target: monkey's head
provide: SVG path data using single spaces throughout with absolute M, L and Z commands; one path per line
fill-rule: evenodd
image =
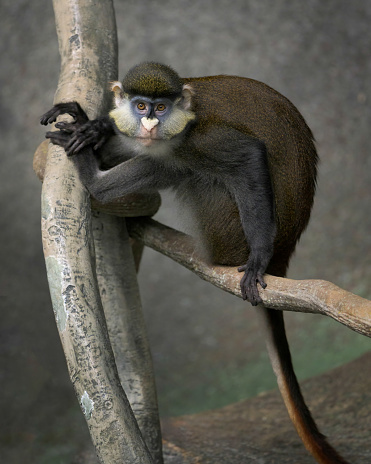
M 136 66 L 129 71 L 122 82 L 113 82 L 111 88 L 114 93 L 115 108 L 110 112 L 110 116 L 114 121 L 119 131 L 123 134 L 134 139 L 143 147 L 152 147 L 162 141 L 168 141 L 182 134 L 190 122 L 195 118 L 195 114 L 191 110 L 192 89 L 188 85 L 184 85 L 176 72 L 168 66 L 151 62 L 146 62 Z

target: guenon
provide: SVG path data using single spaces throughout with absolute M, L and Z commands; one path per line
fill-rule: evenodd
M 234 266 L 244 273 L 241 282 L 242 297 L 254 305 L 261 303 L 257 285 L 265 289 L 264 272 L 284 277 L 298 240 L 308 223 L 315 193 L 318 158 L 311 131 L 294 105 L 286 98 L 265 84 L 252 79 L 224 75 L 196 78 L 182 78 L 169 66 L 147 61 L 132 68 L 122 82 L 113 82 L 114 108 L 108 115 L 90 121 L 78 103 L 74 102 L 57 104 L 41 117 L 41 124 L 54 123 L 59 115 L 67 113 L 74 117 L 74 122 L 57 122 L 56 131 L 45 134 L 53 143 L 62 146 L 76 165 L 83 182 L 93 197 L 104 203 L 126 194 L 173 188 L 184 205 L 192 211 L 198 237 L 207 256 L 213 263 Z M 285 330 L 282 312 L 260 306 L 258 310 L 265 319 L 269 351 L 280 389 L 291 418 L 306 447 L 320 464 L 346 464 L 345 460 L 331 447 L 318 429 L 304 401 L 293 367 Z M 99 160 L 100 149 L 112 135 L 119 141 L 121 156 L 120 163 L 108 169 L 102 169 Z

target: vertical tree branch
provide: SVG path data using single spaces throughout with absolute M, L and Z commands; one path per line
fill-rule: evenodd
M 86 419 L 99 458 L 102 463 L 152 463 L 153 461 L 141 434 L 127 398 L 121 386 L 108 334 L 97 283 L 91 218 L 90 199 L 88 193 L 81 183 L 73 164 L 67 159 L 62 148 L 50 145 L 48 155 L 42 194 L 42 223 L 43 245 L 53 306 L 59 332 L 72 382 Z M 62 65 L 59 83 L 54 102 L 77 100 L 92 118 L 107 109 L 108 82 L 117 78 L 117 47 L 115 23 L 112 1 L 70 0 L 62 2 L 55 0 L 54 6 Z M 129 263 L 128 273 L 132 273 L 133 266 Z M 94 227 L 104 227 L 104 219 L 99 226 Z
M 141 309 L 141 303 L 134 259 L 126 224 L 125 219 L 102 213 L 96 212 L 93 215 L 93 227 L 96 255 L 98 281 L 110 338 L 120 379 L 128 398 L 142 434 L 151 453 L 156 463 L 162 462 L 162 444 L 156 392 L 152 362 L 145 324 Z

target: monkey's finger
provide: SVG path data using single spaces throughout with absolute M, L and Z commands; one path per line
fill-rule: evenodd
M 43 125 L 47 125 L 52 123 L 55 122 L 60 113 L 58 112 L 53 109 L 41 116 L 40 121 L 41 124 Z
M 74 123 L 60 122 L 59 122 L 54 126 L 58 129 L 66 133 L 71 134 L 76 132 L 76 127 Z
M 246 271 L 247 267 L 247 265 L 244 265 L 237 268 L 238 272 L 242 272 Z
M 267 286 L 266 282 L 264 280 L 263 276 L 260 274 L 258 274 L 257 279 L 257 281 L 264 290 Z
M 67 142 L 69 140 L 69 136 L 66 134 L 61 133 L 63 132 L 57 131 L 50 131 L 45 134 L 45 138 L 47 138 L 51 140 L 62 140 Z
M 75 131 L 71 137 L 70 136 L 69 145 L 71 146 L 76 142 L 80 140 L 80 137 L 79 136 Z
M 56 145 L 62 146 L 64 149 L 66 146 L 67 141 L 68 143 L 69 136 L 64 134 L 59 131 L 55 131 L 53 132 L 47 132 L 45 135 L 46 138 L 50 140 L 50 142 Z
M 75 144 L 70 148 L 68 150 L 68 154 L 71 155 L 79 153 L 82 149 L 90 145 L 91 143 L 92 142 L 88 140 L 84 140 L 80 142 L 78 139 Z
M 240 282 L 240 287 L 243 300 L 247 300 L 248 298 L 248 289 L 251 283 L 251 280 L 247 273 L 245 273 Z
M 91 142 L 91 144 L 96 142 L 96 139 L 95 134 L 87 134 L 83 133 L 82 134 L 80 130 L 76 130 L 78 131 L 75 131 L 73 136 L 70 138 L 69 147 L 70 148 L 75 147 L 74 149 L 82 143 L 86 141 L 89 145 Z
M 55 113 L 55 109 L 53 107 L 52 109 L 42 115 L 40 119 L 40 123 L 43 125 L 47 125 L 49 122 L 53 117 Z
M 76 136 L 73 136 L 69 135 L 69 138 L 66 144 L 65 149 L 68 156 L 71 156 L 75 154 L 75 148 L 79 145 L 80 141 Z
M 75 153 L 78 153 L 79 152 L 84 148 L 90 145 L 91 143 L 90 141 L 86 140 L 82 142 L 81 141 L 80 146 L 79 144 L 75 150 Z
M 104 144 L 106 140 L 106 137 L 102 137 L 98 142 L 93 148 L 95 150 L 99 150 Z
M 253 285 L 252 290 L 253 295 L 253 299 L 255 304 L 253 304 L 254 306 L 258 304 L 262 303 L 262 300 L 259 294 L 259 291 L 257 286 L 257 282 L 256 281 Z
M 76 122 L 80 125 L 88 121 L 88 118 L 86 114 L 82 109 L 80 105 L 76 102 L 63 102 L 55 105 L 53 109 L 59 112 L 59 114 L 68 114 L 75 119 Z
M 70 145 L 75 147 L 75 151 L 81 144 L 83 146 L 81 147 L 88 145 L 88 144 L 92 144 L 96 142 L 96 140 L 94 136 L 83 136 L 83 137 L 77 135 L 73 137 L 72 137 Z
M 252 291 L 253 299 L 256 305 L 263 302 L 261 296 L 259 295 L 259 291 L 256 283 L 253 288 Z
M 72 152 L 76 152 L 76 149 L 83 143 L 87 141 L 87 139 L 78 135 L 74 134 L 70 139 L 67 145 L 67 149 Z
M 262 302 L 261 298 L 259 294 L 256 282 L 250 282 L 250 284 L 248 288 L 246 289 L 247 299 L 253 306 L 255 306 L 260 303 Z
M 43 125 L 45 125 L 54 123 L 59 116 L 66 113 L 65 109 L 63 106 L 59 105 L 55 105 L 54 107 L 47 112 L 41 117 L 40 122 Z

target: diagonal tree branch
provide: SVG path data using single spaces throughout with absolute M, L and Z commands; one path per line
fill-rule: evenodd
M 306 280 L 300 281 L 266 275 L 267 288 L 259 290 L 265 306 L 274 309 L 327 315 L 347 326 L 353 330 L 367 336 L 371 337 L 371 301 L 365 299 L 344 290 L 329 282 L 321 280 Z M 189 269 L 203 279 L 224 290 L 241 298 L 239 283 L 241 276 L 235 267 L 213 266 L 204 261 L 197 251 L 194 242 L 191 237 L 148 218 L 137 218 L 128 220 L 129 234 L 137 240 L 141 240 L 144 244 L 169 257 L 180 264 Z

